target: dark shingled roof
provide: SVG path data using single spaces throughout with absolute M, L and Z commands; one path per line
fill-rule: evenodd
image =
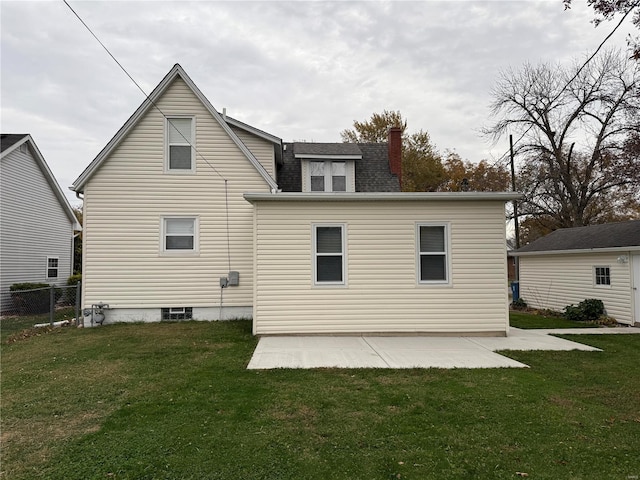
M 10 147 L 28 135 L 26 134 L 0 134 L 0 152 L 3 152 Z
M 384 143 L 360 143 L 356 144 L 342 143 L 297 143 L 285 143 L 286 149 L 283 153 L 283 163 L 278 172 L 278 187 L 285 192 L 301 192 L 302 187 L 301 168 L 301 160 L 294 157 L 295 153 L 326 155 L 357 155 L 356 151 L 362 153 L 362 159 L 355 160 L 355 184 L 356 192 L 400 192 L 400 186 L 397 176 L 391 173 L 388 158 L 388 145 Z
M 559 229 L 515 251 L 515 253 L 539 252 L 550 251 L 575 250 L 640 246 L 640 220 L 596 225 L 582 227 Z
M 294 155 L 348 155 L 352 156 L 359 155 L 363 155 L 357 144 L 351 143 L 318 143 L 296 142 L 293 146 Z

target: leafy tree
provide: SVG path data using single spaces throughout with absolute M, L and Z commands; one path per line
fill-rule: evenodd
M 403 148 L 402 157 L 402 191 L 460 191 L 463 179 L 467 179 L 469 189 L 479 191 L 495 191 L 508 189 L 509 177 L 503 167 L 491 167 L 484 161 L 477 165 L 467 162 L 463 162 L 457 154 L 449 154 L 446 162 L 443 165 L 443 157 L 431 141 L 428 132 L 421 130 L 411 134 L 407 134 L 407 123 L 399 111 L 385 111 L 381 114 L 374 113 L 368 121 L 360 122 L 354 120 L 354 129 L 341 132 L 343 142 L 386 142 L 389 129 L 394 126 L 402 129 Z
M 354 126 L 353 130 L 346 129 L 340 133 L 343 142 L 348 143 L 381 143 L 387 141 L 389 129 L 393 127 L 401 128 L 403 132 L 403 140 L 406 139 L 405 132 L 408 123 L 402 119 L 402 114 L 398 111 L 390 111 L 384 110 L 382 114 L 373 113 L 371 119 L 363 122 L 354 121 Z
M 587 4 L 594 9 L 596 16 L 592 22 L 597 26 L 606 20 L 611 20 L 616 16 L 630 14 L 634 25 L 640 29 L 640 2 L 637 0 L 587 0 Z M 633 53 L 633 58 L 640 61 L 640 38 L 630 38 L 628 41 Z M 570 9 L 574 0 L 563 0 L 566 9 Z
M 626 60 L 619 52 L 607 51 L 584 66 L 576 64 L 569 67 L 547 64 L 535 66 L 526 63 L 519 71 L 504 71 L 493 91 L 492 113 L 498 121 L 484 131 L 495 139 L 510 133 L 521 136 L 517 152 L 524 163 L 519 170 L 517 190 L 524 192 L 526 197 L 520 208 L 522 214 L 544 219 L 549 228 L 574 227 L 629 217 L 638 212 L 640 179 L 640 163 L 638 159 L 638 134 L 640 130 L 640 66 L 635 62 Z
M 457 153 L 450 152 L 447 157 L 444 163 L 444 172 L 445 180 L 439 187 L 438 191 L 506 191 L 510 189 L 510 174 L 502 164 L 491 165 L 484 159 L 477 164 L 467 161 L 463 161 Z

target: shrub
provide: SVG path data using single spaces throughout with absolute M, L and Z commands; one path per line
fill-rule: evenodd
M 49 312 L 50 302 L 50 285 L 46 283 L 18 283 L 10 286 L 11 296 L 18 314 L 20 315 L 31 314 L 39 314 Z M 60 289 L 55 289 L 54 301 L 57 301 L 62 293 Z
M 526 309 L 528 305 L 527 305 L 526 301 L 522 298 L 518 298 L 518 299 L 513 301 L 511 305 L 513 309 L 518 310 L 522 310 Z
M 598 299 L 588 299 L 581 301 L 576 307 L 572 304 L 564 308 L 564 317 L 569 320 L 574 321 L 594 321 L 601 317 L 605 312 L 604 305 L 602 301 Z
M 81 282 L 82 278 L 82 274 L 80 273 L 76 274 L 74 274 L 69 277 L 68 276 L 67 285 L 70 286 L 76 286 L 78 282 Z
M 585 319 L 590 320 L 595 320 L 604 315 L 605 311 L 604 305 L 602 301 L 598 299 L 585 299 L 584 301 L 580 302 L 579 306 L 582 310 Z

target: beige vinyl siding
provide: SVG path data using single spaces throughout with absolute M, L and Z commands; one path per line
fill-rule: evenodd
M 251 152 L 265 169 L 270 176 L 275 179 L 275 163 L 274 144 L 264 139 L 236 127 L 230 127 L 233 131 Z
M 30 151 L 23 152 L 18 148 L 1 159 L 0 167 L 0 311 L 8 309 L 12 307 L 9 291 L 10 286 L 15 283 L 32 282 L 65 285 L 72 272 L 73 225 L 40 167 Z M 47 257 L 55 257 L 59 259 L 58 275 L 56 279 L 46 277 Z
M 147 112 L 96 172 L 85 187 L 84 219 L 85 223 L 83 304 L 87 306 L 99 301 L 106 302 L 113 308 L 206 307 L 220 305 L 219 277 L 227 276 L 229 270 L 240 271 L 240 286 L 224 289 L 224 306 L 250 306 L 252 301 L 252 206 L 241 197 L 246 190 L 269 191 L 269 187 L 253 166 L 181 79 L 176 79 L 156 103 L 166 115 L 193 115 L 195 120 L 196 174 L 178 174 L 164 173 L 164 119 L 157 109 L 152 108 Z M 161 218 L 168 215 L 199 217 L 199 254 L 161 254 Z M 228 202 L 225 201 L 225 183 L 220 174 L 228 180 Z M 227 241 L 227 221 L 230 233 Z
M 520 256 L 520 296 L 531 306 L 537 308 L 546 308 L 561 311 L 569 304 L 576 304 L 588 298 L 596 298 L 603 301 L 608 315 L 623 323 L 632 323 L 631 263 L 618 263 L 617 259 L 622 253 L 557 254 Z M 594 266 L 610 266 L 611 286 L 596 286 L 594 280 Z
M 467 332 L 504 333 L 508 328 L 504 202 L 384 201 L 356 202 L 280 202 L 256 201 L 255 251 L 257 270 L 255 279 L 254 328 L 256 334 L 304 333 L 421 332 Z M 416 224 L 425 222 L 447 222 L 451 230 L 451 285 L 418 285 L 417 276 Z M 346 266 L 346 286 L 313 286 L 312 224 L 345 224 Z

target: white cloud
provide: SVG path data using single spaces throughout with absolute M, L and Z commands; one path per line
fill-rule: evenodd
M 339 132 L 383 109 L 401 110 L 412 130 L 426 129 L 439 149 L 454 149 L 470 161 L 504 154 L 506 140 L 492 148 L 476 133 L 489 119 L 490 90 L 499 70 L 541 60 L 563 62 L 595 48 L 614 25 L 608 23 L 595 30 L 589 22 L 593 14 L 585 5 L 575 2 L 572 11 L 564 12 L 560 1 L 368 2 L 69 2 L 148 94 L 175 63 L 180 63 L 217 109 L 227 108 L 230 115 L 288 140 L 339 141 Z M 2 131 L 32 133 L 61 185 L 65 190 L 142 102 L 143 96 L 62 2 L 2 2 L 0 6 L 2 51 L 1 60 Z M 623 46 L 625 31 L 621 31 L 611 42 Z

